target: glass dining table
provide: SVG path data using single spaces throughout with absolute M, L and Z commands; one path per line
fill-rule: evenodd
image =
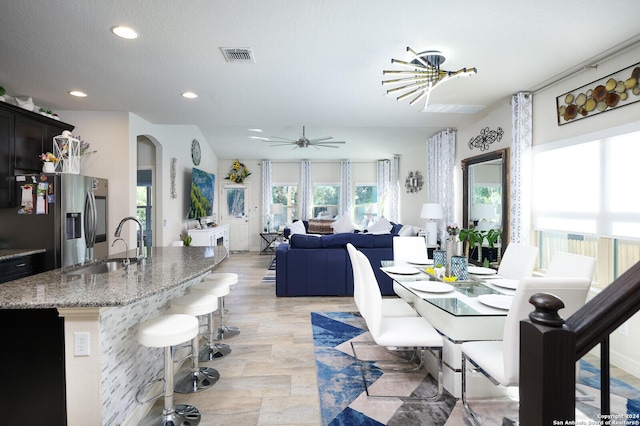
M 469 281 L 445 283 L 426 272 L 426 266 L 390 261 L 381 261 L 381 269 L 394 281 L 394 293 L 412 305 L 418 314 L 426 319 L 443 336 L 444 386 L 454 397 L 461 397 L 461 343 L 468 341 L 502 340 L 504 324 L 508 311 L 508 301 L 515 291 L 494 285 L 495 280 L 500 278 L 495 275 L 470 275 Z M 435 357 L 426 363 L 430 371 L 436 371 Z M 496 386 L 486 386 L 491 395 L 495 395 Z M 499 299 L 501 303 L 489 303 Z

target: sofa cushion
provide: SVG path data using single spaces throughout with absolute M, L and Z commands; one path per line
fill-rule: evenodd
M 370 248 L 374 247 L 374 240 L 376 237 L 372 235 L 356 233 L 343 233 L 339 234 L 326 235 L 322 237 L 322 247 L 327 248 L 346 248 L 346 244 L 349 243 L 353 244 L 357 248 Z
M 314 249 L 323 247 L 322 242 L 322 237 L 315 235 L 297 234 L 293 234 L 290 238 L 290 244 L 291 248 Z
M 376 235 L 373 239 L 373 247 L 376 248 L 380 248 L 393 247 L 393 240 L 394 234 L 383 234 L 381 235 Z

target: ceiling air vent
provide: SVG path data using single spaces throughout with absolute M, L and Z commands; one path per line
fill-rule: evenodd
M 227 62 L 255 63 L 255 59 L 251 50 L 251 48 L 228 48 L 222 47 L 221 49 L 224 56 Z

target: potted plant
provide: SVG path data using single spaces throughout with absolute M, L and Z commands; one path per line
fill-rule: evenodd
M 51 152 L 47 152 L 46 153 L 42 153 L 39 157 L 42 162 L 43 162 L 43 166 L 42 171 L 46 173 L 55 173 L 55 170 L 56 164 L 59 160 L 58 158 L 54 156 Z

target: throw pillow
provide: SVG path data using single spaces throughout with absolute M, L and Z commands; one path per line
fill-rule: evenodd
M 386 218 L 382 217 L 374 224 L 368 228 L 368 233 L 375 234 L 389 234 L 393 226 Z
M 334 234 L 341 233 L 349 233 L 353 232 L 356 228 L 356 226 L 351 216 L 346 214 L 342 216 L 337 220 L 330 225 L 332 226 Z
M 306 234 L 306 232 L 304 224 L 301 220 L 299 220 L 287 225 L 290 230 L 290 235 L 297 234 Z
M 309 224 L 308 233 L 321 234 L 332 234 L 333 232 L 331 226 L 332 220 L 309 219 Z
M 399 236 L 415 236 L 416 234 L 412 225 L 403 225 L 399 232 L 398 233 Z

